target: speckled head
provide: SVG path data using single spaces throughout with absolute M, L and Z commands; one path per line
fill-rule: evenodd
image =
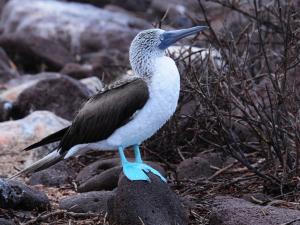
M 149 77 L 153 71 L 153 60 L 157 57 L 163 56 L 166 49 L 177 41 L 185 37 L 192 35 L 208 28 L 209 27 L 203 26 L 197 26 L 192 28 L 170 31 L 165 31 L 161 29 L 153 29 L 145 30 L 137 34 L 137 35 L 133 40 L 130 47 L 129 56 L 131 65 L 134 72 L 137 76 L 145 77 L 143 76 Z

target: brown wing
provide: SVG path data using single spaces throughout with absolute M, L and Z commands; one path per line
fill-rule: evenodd
M 141 79 L 138 78 L 134 80 L 97 94 L 88 101 L 78 113 L 74 121 L 62 139 L 59 147 L 61 148 L 60 153 L 64 154 L 72 147 L 78 144 L 90 143 L 103 140 L 110 136 L 117 128 L 127 123 L 135 112 L 143 107 L 149 98 L 149 94 L 147 84 Z

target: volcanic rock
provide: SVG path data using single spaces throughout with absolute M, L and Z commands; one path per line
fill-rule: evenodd
M 85 192 L 99 190 L 112 190 L 117 187 L 119 177 L 122 171 L 122 169 L 119 165 L 119 167 L 114 167 L 104 171 L 103 172 L 92 177 L 86 181 L 82 183 L 78 186 L 78 192 Z
M 33 173 L 30 177 L 29 184 L 31 185 L 42 184 L 46 186 L 56 186 L 58 187 L 65 184 L 71 184 L 75 176 L 75 171 L 69 163 L 65 160 L 62 161 L 44 170 Z
M 84 102 L 88 99 L 90 95 L 89 91 L 86 86 L 78 81 L 71 78 L 63 75 L 58 78 L 51 78 L 42 80 L 36 83 L 36 84 L 25 90 L 19 95 L 13 107 L 13 118 L 21 118 L 29 114 L 30 112 L 38 110 L 45 110 L 53 112 L 57 115 L 66 119 L 71 120 L 74 118 L 75 114 L 81 107 L 83 102 Z
M 9 101 L 15 101 L 20 94 L 21 93 L 26 89 L 29 88 L 34 85 L 39 81 L 45 79 L 53 78 L 57 78 L 61 77 L 61 74 L 57 73 L 56 73 L 45 72 L 34 75 L 23 75 L 17 78 L 12 79 L 4 84 L 3 87 L 7 90 L 3 91 L 0 95 L 0 98 Z
M 22 67 L 25 72 L 36 72 L 46 68 L 55 71 L 59 70 L 79 79 L 93 74 L 99 77 L 106 76 L 112 73 L 116 76 L 119 71 L 119 67 L 123 68 L 128 65 L 127 55 L 130 43 L 134 37 L 140 30 L 153 27 L 148 22 L 126 12 L 114 12 L 86 4 L 61 1 L 25 0 L 20 5 L 18 0 L 10 0 L 4 8 L 0 24 L 0 30 L 3 31 L 0 40 L 6 50 L 10 50 L 12 55 L 17 56 L 15 53 L 21 54 L 21 60 L 16 63 Z M 83 54 L 102 52 L 102 60 L 95 64 L 90 64 L 82 59 Z M 80 67 L 74 68 L 74 64 L 87 64 Z M 125 61 L 117 55 L 126 55 Z M 110 54 L 115 50 L 117 54 Z M 89 69 L 92 65 L 92 71 Z
M 118 158 L 115 158 L 111 159 L 101 159 L 94 162 L 84 167 L 78 174 L 76 178 L 76 181 L 81 184 L 82 183 L 88 180 L 98 174 L 104 172 L 104 171 L 120 165 L 120 159 Z
M 188 179 L 207 178 L 211 176 L 214 172 L 210 167 L 210 165 L 208 161 L 207 160 L 200 157 L 193 157 L 195 158 L 190 158 L 183 161 L 178 165 L 177 170 L 178 179 Z
M 23 75 L 17 78 L 15 78 L 9 81 L 3 85 L 4 89 L 7 89 L 0 94 L 0 99 L 2 99 L 11 102 L 16 101 L 17 97 L 25 90 L 37 84 L 36 83 L 42 80 L 48 79 L 61 78 L 63 75 L 59 73 L 45 72 L 33 75 Z M 103 88 L 103 85 L 100 79 L 96 77 L 86 77 L 88 78 L 81 79 L 80 82 L 84 84 L 87 88 L 89 90 L 89 94 L 91 95 L 96 93 Z
M 130 181 L 124 176 L 120 179 L 116 195 L 108 201 L 108 216 L 110 224 L 127 225 L 136 225 L 140 224 L 151 225 L 169 225 L 174 224 L 186 225 L 188 222 L 186 211 L 183 207 L 181 202 L 174 192 L 172 192 L 168 185 L 159 178 L 154 175 L 150 174 L 151 182 L 143 181 Z
M 143 29 L 150 26 L 147 22 L 134 16 L 119 12 L 115 13 L 86 4 L 59 1 L 29 0 L 23 0 L 21 5 L 18 0 L 10 0 L 4 8 L 0 26 L 4 34 L 13 33 L 19 34 L 26 31 L 28 35 L 34 35 L 49 40 L 57 40 L 61 45 L 66 47 L 70 52 L 74 54 L 91 52 L 91 48 L 94 52 L 100 49 L 118 48 L 113 44 L 118 40 L 119 46 L 123 46 L 128 49 L 131 40 L 138 30 Z
M 213 175 L 215 171 L 211 168 L 211 166 L 215 166 L 216 167 L 221 168 L 232 163 L 232 158 L 227 158 L 222 155 L 223 154 L 217 153 L 213 153 L 201 154 L 201 152 L 198 156 L 184 160 L 177 166 L 177 173 L 178 179 L 195 179 L 208 178 Z
M 59 130 L 69 125 L 69 122 L 63 119 L 58 117 L 51 112 L 43 111 L 36 111 L 23 119 L 14 121 L 9 121 L 0 123 L 0 149 L 1 153 L 0 162 L 0 167 L 1 175 L 10 175 L 15 172 L 14 167 L 23 168 L 26 163 L 30 164 L 34 161 L 36 161 L 36 157 L 34 157 L 38 149 L 30 152 L 20 151 L 29 145 L 34 143 L 38 141 L 46 136 Z
M 214 206 L 210 215 L 210 225 L 247 225 L 251 224 L 260 225 L 267 225 L 290 224 L 300 224 L 299 217 L 300 219 L 300 214 L 299 210 L 295 210 L 275 207 L 271 206 L 262 206 L 251 203 L 245 200 L 231 197 L 223 196 L 217 196 L 214 201 Z M 289 222 L 295 221 L 296 222 L 290 223 Z
M 91 192 L 79 194 L 72 196 L 67 197 L 61 200 L 59 203 L 60 208 L 63 209 L 73 212 L 80 213 L 92 212 L 95 213 L 103 213 L 107 212 L 107 202 L 113 195 L 114 197 L 114 192 L 110 191 L 95 191 Z
M 41 210 L 45 210 L 50 207 L 50 203 L 48 198 L 45 194 L 30 187 L 20 182 L 11 180 L 9 181 L 5 181 L 7 180 L 0 179 L 0 208 L 8 208 L 17 209 L 32 210 L 36 209 Z
M 14 60 L 18 64 L 22 64 L 23 70 L 28 71 L 40 71 L 40 67 L 36 67 L 44 63 L 51 69 L 60 69 L 67 63 L 72 62 L 75 60 L 71 54 L 58 42 L 34 35 L 29 32 L 20 32 L 16 33 L 8 34 L 3 34 L 0 38 L 0 44 Z M 21 59 L 21 61 L 17 62 L 17 59 Z
M 99 160 L 87 166 L 80 171 L 76 179 L 78 183 L 78 191 L 81 192 L 95 191 L 106 190 L 112 190 L 117 187 L 119 178 L 122 171 L 122 167 L 120 165 L 120 159 L 108 159 L 106 160 Z M 151 162 L 145 162 L 160 172 L 164 176 L 166 176 L 166 173 L 162 167 L 155 163 Z

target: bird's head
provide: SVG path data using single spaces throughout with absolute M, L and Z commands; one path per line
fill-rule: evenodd
M 147 75 L 152 72 L 148 70 L 152 69 L 151 68 L 152 59 L 163 56 L 165 54 L 165 50 L 170 46 L 179 40 L 185 37 L 195 34 L 208 28 L 209 27 L 203 26 L 197 26 L 191 28 L 171 31 L 167 31 L 160 29 L 150 29 L 142 31 L 136 35 L 131 44 L 129 54 L 130 62 L 135 73 L 141 76 Z

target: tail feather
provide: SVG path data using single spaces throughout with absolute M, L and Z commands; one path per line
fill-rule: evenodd
M 30 173 L 36 172 L 47 168 L 55 164 L 63 159 L 64 155 L 59 154 L 59 150 L 55 150 L 36 162 L 34 163 L 30 166 L 20 171 L 14 175 L 8 178 L 8 180 L 11 180 L 16 178 L 22 175 L 26 175 Z
M 27 151 L 44 145 L 52 143 L 58 141 L 60 141 L 65 134 L 69 128 L 71 126 L 69 126 L 56 132 L 44 138 L 38 142 L 35 143 L 25 148 L 24 151 Z

